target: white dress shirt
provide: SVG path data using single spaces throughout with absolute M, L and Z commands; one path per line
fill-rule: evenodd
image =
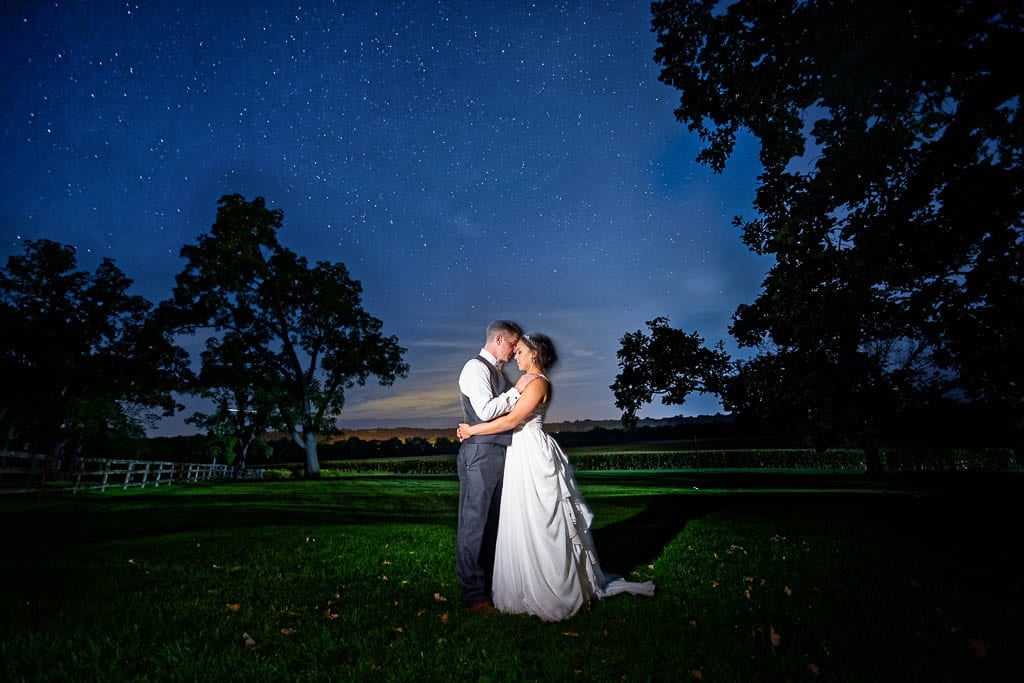
M 470 360 L 465 364 L 459 377 L 459 387 L 461 392 L 469 398 L 470 402 L 478 417 L 485 422 L 510 411 L 520 396 L 519 392 L 514 387 L 496 396 L 492 396 L 490 370 L 481 363 L 479 359 L 475 358 Z M 499 368 L 496 358 L 484 348 L 478 354 L 484 358 L 495 368 Z

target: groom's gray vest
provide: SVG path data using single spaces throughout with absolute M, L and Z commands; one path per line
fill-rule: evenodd
M 511 386 L 505 376 L 481 355 L 477 355 L 476 359 L 483 363 L 490 373 L 490 384 L 493 396 L 497 396 L 507 390 Z M 490 443 L 502 445 L 511 444 L 512 430 L 495 434 L 473 436 L 465 441 L 472 443 Z M 471 425 L 484 422 L 476 413 L 468 397 L 464 394 L 460 394 L 463 413 L 466 423 Z

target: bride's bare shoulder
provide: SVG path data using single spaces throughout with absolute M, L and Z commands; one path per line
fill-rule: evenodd
M 545 389 L 551 385 L 547 377 L 541 374 L 535 373 L 526 373 L 521 376 L 516 385 L 517 390 L 521 393 L 526 390 L 527 386 L 528 386 L 538 379 L 545 380 L 539 386 Z

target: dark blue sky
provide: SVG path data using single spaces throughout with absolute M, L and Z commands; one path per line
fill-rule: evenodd
M 183 264 L 177 252 L 211 227 L 220 195 L 261 196 L 286 215 L 280 241 L 311 260 L 343 261 L 364 287 L 364 305 L 406 349 L 411 375 L 392 387 L 351 391 L 341 426 L 453 426 L 459 418 L 456 380 L 461 364 L 481 347 L 486 322 L 502 316 L 553 336 L 562 359 L 551 373 L 557 391 L 548 421 L 618 418 L 612 391 L 619 338 L 657 316 L 735 350 L 726 330 L 735 307 L 756 297 L 767 263 L 746 250 L 730 218 L 750 214 L 757 171 L 755 149 L 743 144 L 722 176 L 693 162 L 700 144 L 672 114 L 680 93 L 658 82 L 648 0 L 593 2 L 307 2 L 196 0 L 187 3 L 7 2 L 2 15 L 2 204 L 1 258 L 23 252 L 23 239 L 47 238 L 77 246 L 80 267 L 93 270 L 101 257 L 111 257 L 153 303 L 167 297 Z M 696 415 L 720 411 L 717 401 L 694 396 L 684 407 L 654 405 L 641 416 Z M 176 433 L 180 419 L 156 433 Z

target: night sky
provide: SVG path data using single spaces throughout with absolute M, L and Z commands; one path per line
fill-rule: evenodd
M 548 421 L 619 418 L 612 392 L 619 339 L 657 316 L 737 352 L 726 330 L 736 305 L 754 300 L 769 262 L 747 251 L 730 219 L 750 215 L 758 167 L 754 146 L 742 142 L 724 175 L 694 163 L 700 142 L 672 115 L 680 93 L 658 81 L 648 0 L 592 2 L 308 2 L 197 0 L 189 2 L 29 2 L 2 3 L 2 206 L 0 259 L 24 253 L 23 240 L 46 238 L 78 247 L 79 268 L 93 271 L 102 257 L 111 257 L 135 283 L 133 291 L 155 303 L 168 297 L 183 263 L 178 250 L 211 227 L 220 196 L 234 192 L 284 211 L 280 242 L 310 260 L 342 261 L 364 287 L 364 305 L 407 350 L 410 376 L 390 387 L 351 390 L 341 426 L 454 426 L 459 420 L 457 376 L 462 364 L 482 347 L 485 324 L 499 316 L 552 336 L 562 359 L 550 373 L 556 390 Z M 683 407 L 652 405 L 640 417 L 712 414 L 722 409 L 715 399 L 693 396 Z M 183 431 L 178 417 L 152 434 L 169 435 Z M 197 353 L 199 342 L 186 338 L 183 345 Z

